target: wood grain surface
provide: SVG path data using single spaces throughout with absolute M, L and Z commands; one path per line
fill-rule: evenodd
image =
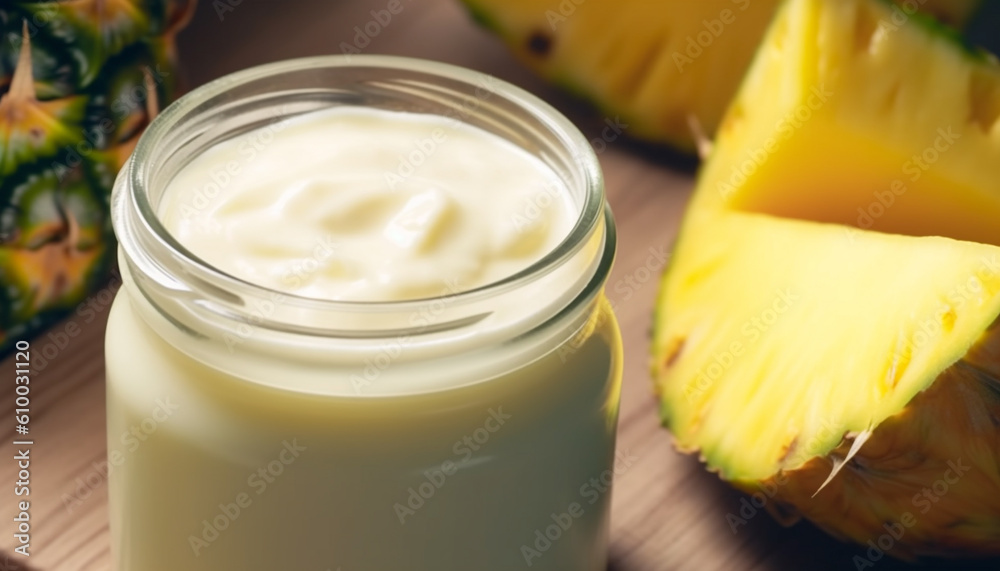
M 626 365 L 618 447 L 639 458 L 617 481 L 613 499 L 612 555 L 608 571 L 853 570 L 852 556 L 864 554 L 861 548 L 838 543 L 806 523 L 785 530 L 763 512 L 733 533 L 725 515 L 738 512 L 742 496 L 702 469 L 696 459 L 673 452 L 669 434 L 660 427 L 647 370 L 647 351 L 656 277 L 631 290 L 622 286 L 624 277 L 642 278 L 650 249 L 670 246 L 693 184 L 691 162 L 663 150 L 621 139 L 609 142 L 600 155 L 620 236 L 617 263 L 608 288 L 625 336 Z M 58 347 L 59 334 L 43 335 L 33 341 L 36 369 L 43 365 L 37 356 L 55 354 L 34 377 L 32 397 L 31 533 L 31 559 L 12 554 L 15 466 L 12 461 L 13 363 L 9 358 L 0 365 L 0 432 L 6 442 L 0 468 L 0 569 L 67 571 L 110 569 L 106 482 L 97 466 L 105 457 L 103 330 L 113 284 L 89 300 L 101 312 L 91 321 L 80 315 L 54 328 L 56 332 L 79 326 L 81 332 Z M 371 20 L 370 10 L 385 7 L 382 0 L 331 1 L 201 0 L 196 18 L 179 39 L 189 85 L 195 86 L 226 73 L 259 63 L 300 56 L 339 53 L 341 42 L 353 39 L 355 28 Z M 529 89 L 562 109 L 591 137 L 598 136 L 605 117 L 548 86 L 520 67 L 497 40 L 475 26 L 455 0 L 403 0 L 403 8 L 363 51 L 440 60 L 484 71 Z M 1000 561 L 965 564 L 938 563 L 930 569 L 1000 569 Z M 883 559 L 874 568 L 886 571 L 910 568 L 899 562 Z

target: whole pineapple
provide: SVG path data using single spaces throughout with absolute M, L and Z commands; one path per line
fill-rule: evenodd
M 114 177 L 159 106 L 173 96 L 176 85 L 174 37 L 192 15 L 195 0 L 68 0 L 30 1 L 0 1 L 0 249 L 0 355 L 8 352 L 15 341 L 31 335 L 67 314 L 107 277 L 115 252 L 109 218 L 109 197 Z

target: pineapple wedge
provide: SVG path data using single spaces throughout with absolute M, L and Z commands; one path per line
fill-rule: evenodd
M 747 491 L 767 490 L 767 509 L 786 522 L 803 515 L 831 533 L 900 557 L 1000 555 L 1000 329 L 992 329 L 1000 312 L 1000 96 L 1000 70 L 993 62 L 964 50 L 934 24 L 914 16 L 899 21 L 891 5 L 874 0 L 788 0 L 775 20 L 722 126 L 712 154 L 705 165 L 661 289 L 653 345 L 653 369 L 663 417 L 682 451 L 700 453 L 709 468 Z

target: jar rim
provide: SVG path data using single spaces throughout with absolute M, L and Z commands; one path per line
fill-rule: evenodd
M 501 344 L 522 352 L 548 351 L 549 340 L 535 347 L 533 341 L 563 336 L 560 323 L 576 331 L 590 317 L 584 309 L 599 297 L 613 265 L 616 247 L 615 221 L 604 195 L 603 176 L 591 144 L 567 118 L 540 99 L 491 75 L 436 62 L 385 56 L 323 56 L 272 63 L 231 74 L 192 91 L 167 108 L 143 134 L 131 158 L 118 176 L 112 198 L 112 221 L 119 239 L 124 282 L 148 324 L 166 341 L 195 358 L 249 378 L 283 351 L 324 362 L 361 351 L 378 351 L 386 343 L 407 347 L 409 358 L 431 359 Z M 550 164 L 578 199 L 579 215 L 572 229 L 554 249 L 520 272 L 473 289 L 459 290 L 448 281 L 440 296 L 386 301 L 346 301 L 304 297 L 239 279 L 202 260 L 179 244 L 159 220 L 155 206 L 172 175 L 197 153 L 244 130 L 271 124 L 277 119 L 344 104 L 394 108 L 407 105 L 486 128 L 533 153 Z M 222 343 L 231 355 L 239 348 L 241 360 L 222 363 L 214 347 Z M 327 382 L 324 368 L 314 370 L 318 384 Z M 493 86 L 484 94 L 475 88 L 484 81 Z M 499 358 L 482 354 L 483 368 Z
M 395 310 L 418 306 L 440 296 L 387 301 L 355 301 L 319 299 L 272 289 L 228 274 L 203 261 L 178 242 L 160 221 L 149 199 L 147 184 L 151 158 L 171 128 L 200 105 L 234 88 L 278 74 L 318 68 L 378 68 L 415 71 L 472 85 L 490 75 L 444 63 L 405 57 L 374 55 L 331 55 L 292 59 L 256 66 L 218 78 L 186 94 L 170 105 L 153 120 L 138 142 L 131 160 L 126 165 L 122 176 L 127 177 L 130 197 L 147 227 L 158 240 L 204 272 L 226 282 L 238 282 L 242 289 L 248 288 L 266 294 L 279 294 L 284 302 L 333 309 L 390 307 Z M 528 113 L 552 132 L 571 154 L 584 182 L 584 201 L 574 226 L 557 246 L 531 265 L 516 273 L 478 287 L 449 294 L 454 300 L 479 299 L 515 288 L 567 261 L 584 245 L 586 239 L 605 218 L 603 178 L 596 155 L 588 142 L 571 121 L 542 99 L 518 87 L 494 78 L 502 87 L 502 97 Z

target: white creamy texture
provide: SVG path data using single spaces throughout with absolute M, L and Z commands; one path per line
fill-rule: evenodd
M 388 301 L 431 297 L 486 285 L 524 269 L 555 248 L 569 234 L 578 213 L 568 189 L 554 172 L 540 160 L 494 134 L 442 116 L 341 107 L 293 118 L 222 143 L 195 158 L 172 179 L 160 205 L 160 219 L 177 240 L 199 258 L 232 275 L 259 285 L 314 298 L 356 301 Z

